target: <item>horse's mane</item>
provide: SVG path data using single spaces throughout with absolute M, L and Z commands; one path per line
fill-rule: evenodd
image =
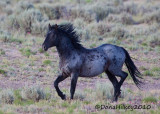
M 79 36 L 75 30 L 74 26 L 70 23 L 67 24 L 57 25 L 57 31 L 60 32 L 62 32 L 66 34 L 71 41 L 73 45 L 76 49 L 79 49 L 83 47 L 82 44 L 80 44 Z M 56 25 L 51 26 L 54 27 L 56 26 Z

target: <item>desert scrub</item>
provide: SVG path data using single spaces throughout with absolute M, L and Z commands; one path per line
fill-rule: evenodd
M 84 29 L 87 23 L 85 22 L 83 18 L 76 18 L 73 23 L 75 24 L 73 25 L 77 28 L 75 29 Z
M 153 12 L 147 13 L 146 13 L 143 18 L 144 22 L 148 23 L 152 23 L 155 22 L 160 23 L 160 9 L 154 11 Z
M 1 74 L 5 75 L 6 73 L 6 71 L 2 69 L 0 69 L 0 74 Z
M 38 23 L 48 20 L 47 18 L 43 17 L 43 16 L 39 10 L 35 9 L 29 9 L 31 10 L 26 10 L 22 13 L 19 15 L 19 22 L 20 28 L 21 28 L 26 32 L 32 32 L 32 30 L 33 30 L 35 25 L 33 24 Z
M 122 24 L 130 25 L 133 24 L 137 24 L 139 22 L 135 22 L 132 17 L 133 16 L 127 13 L 123 13 L 121 14 L 120 15 L 120 20 Z
M 10 42 L 18 43 L 22 43 L 24 40 L 18 37 L 12 36 L 11 33 L 3 31 L 0 31 L 0 40 L 3 42 L 7 42 L 12 43 Z
M 33 87 L 26 86 L 26 87 L 22 89 L 21 93 L 22 97 L 22 99 L 27 100 L 29 100 L 38 101 L 42 99 L 46 99 L 46 92 L 41 88 L 37 86 L 31 86 Z
M 160 47 L 160 39 L 156 37 L 153 37 L 150 41 L 150 46 L 154 48 L 156 47 Z
M 98 37 L 99 38 L 107 37 L 110 33 L 112 29 L 113 25 L 109 24 L 105 24 L 107 23 L 104 21 L 102 21 L 98 23 L 96 22 L 95 22 L 88 24 L 87 29 L 89 32 L 91 38 L 97 37 L 96 38 Z
M 18 14 L 15 14 L 15 13 L 7 17 L 9 18 L 6 21 L 6 25 L 7 27 L 12 29 L 15 30 L 19 30 L 19 29 L 25 33 L 25 34 L 29 33 L 36 34 L 40 33 L 38 34 L 43 34 L 47 31 L 45 31 L 47 26 L 46 27 L 47 23 L 48 17 L 42 15 L 42 13 L 37 9 L 33 8 L 31 9 L 25 10 L 22 12 Z
M 137 15 L 138 11 L 140 10 L 136 4 L 134 3 L 130 3 L 130 2 L 126 4 L 122 7 L 124 7 L 123 10 L 128 13 L 132 15 Z
M 0 40 L 4 42 L 8 42 L 9 40 L 10 38 L 11 40 L 11 34 L 5 31 L 0 30 Z
M 75 97 L 75 99 L 84 100 L 86 96 L 86 94 L 85 93 L 79 90 L 78 89 L 75 93 L 74 99 Z
M 0 55 L 5 55 L 5 51 L 2 49 L 0 49 Z
M 48 16 L 50 20 L 62 18 L 63 17 L 65 12 L 66 12 L 67 9 L 65 8 L 66 7 L 60 4 L 56 4 L 52 5 L 48 3 L 43 3 L 45 4 L 40 4 L 38 7 L 43 14 Z
M 12 102 L 16 105 L 19 105 L 24 106 L 34 104 L 34 101 L 29 99 L 30 100 L 26 99 L 28 100 L 25 99 L 25 101 L 22 97 L 21 92 L 23 90 L 14 90 L 14 102 Z
M 113 28 L 111 34 L 112 36 L 120 40 L 120 39 L 125 38 L 127 38 L 129 35 L 128 31 L 119 26 L 117 26 Z
M 108 16 L 110 10 L 106 7 L 102 7 L 95 5 L 97 6 L 95 6 L 90 10 L 93 11 L 95 14 L 95 18 L 97 22 L 101 21 L 102 20 Z
M 96 85 L 96 91 L 95 89 L 96 94 L 96 98 L 101 99 L 110 99 L 111 100 L 113 96 L 113 87 L 111 85 L 107 83 L 103 83 L 97 82 Z
M 4 90 L 2 90 L 0 94 L 0 101 L 1 103 L 12 104 L 14 100 L 14 95 L 12 90 L 8 89 Z
M 145 98 L 144 97 L 143 102 L 148 103 L 157 103 L 157 99 L 155 97 L 151 96 Z
M 19 1 L 16 6 L 16 10 L 18 14 L 19 13 L 22 11 L 27 10 L 34 8 L 34 6 L 31 2 L 27 1 Z
M 69 9 L 68 13 L 70 16 L 68 17 L 72 20 L 76 19 L 77 18 L 82 18 L 84 21 L 88 22 L 92 22 L 94 19 L 93 15 L 88 11 L 84 9 L 86 8 L 81 9 L 83 8 L 80 7 L 74 7 L 70 9 Z
M 104 23 L 105 22 L 101 22 L 97 24 L 97 28 L 96 28 L 99 35 L 104 35 L 106 33 L 111 31 L 111 26 Z

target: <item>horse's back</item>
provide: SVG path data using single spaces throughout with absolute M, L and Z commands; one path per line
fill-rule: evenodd
M 102 45 L 98 48 L 102 48 L 110 63 L 110 65 L 115 67 L 116 68 L 121 68 L 123 64 L 125 61 L 126 56 L 124 51 L 123 48 L 115 45 L 109 44 L 104 44 Z
M 120 67 L 122 66 L 125 60 L 125 54 L 122 48 L 114 45 L 108 44 L 104 44 L 96 48 L 91 49 L 87 49 L 85 52 L 84 57 L 85 57 L 84 61 L 85 60 L 82 65 L 81 74 L 81 76 L 88 77 L 96 76 L 97 75 L 105 71 L 106 71 L 109 66 L 113 66 L 116 67 L 114 66 Z

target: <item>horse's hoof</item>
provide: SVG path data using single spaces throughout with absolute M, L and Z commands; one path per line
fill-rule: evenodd
M 113 98 L 112 103 L 117 102 L 117 98 Z
M 66 100 L 66 95 L 64 94 L 61 98 L 62 100 Z

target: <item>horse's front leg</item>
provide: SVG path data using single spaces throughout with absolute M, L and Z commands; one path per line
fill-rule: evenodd
M 71 76 L 71 81 L 70 94 L 70 99 L 73 99 L 75 91 L 78 78 L 78 74 L 76 73 L 72 73 Z
M 58 94 L 61 98 L 63 100 L 67 99 L 66 98 L 65 94 L 63 94 L 63 91 L 62 93 L 58 86 L 59 83 L 68 77 L 69 76 L 63 75 L 59 75 L 55 81 L 54 82 L 54 86 Z

